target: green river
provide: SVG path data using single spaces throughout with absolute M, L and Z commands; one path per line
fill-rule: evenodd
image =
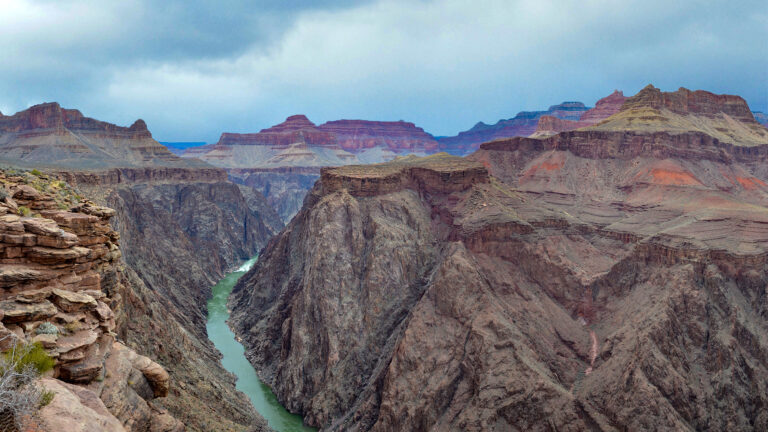
M 289 412 L 280 404 L 270 388 L 261 381 L 253 367 L 244 356 L 244 348 L 236 339 L 226 322 L 230 315 L 227 306 L 227 300 L 235 284 L 240 277 L 253 266 L 258 258 L 252 258 L 236 271 L 229 274 L 212 288 L 212 297 L 208 304 L 208 318 L 207 329 L 209 337 L 217 348 L 223 355 L 222 361 L 224 368 L 237 376 L 236 387 L 250 398 L 255 408 L 268 422 L 270 427 L 279 432 L 314 431 L 314 429 L 304 425 L 300 416 Z

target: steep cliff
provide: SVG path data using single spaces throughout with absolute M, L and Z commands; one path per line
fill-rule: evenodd
M 292 218 L 300 209 L 307 193 L 319 177 L 320 168 L 316 167 L 284 167 L 286 168 L 262 169 L 229 169 L 229 178 L 235 183 L 247 186 L 265 197 L 268 204 L 278 214 L 281 221 L 280 228 Z M 273 231 L 278 233 L 279 228 Z
M 80 190 L 93 196 L 116 210 L 114 228 L 122 234 L 125 263 L 130 267 L 134 290 L 130 294 L 132 311 L 123 337 L 136 346 L 140 346 L 167 365 L 170 375 L 181 383 L 166 403 L 169 409 L 189 426 L 201 430 L 237 430 L 254 421 L 256 415 L 246 398 L 234 389 L 234 379 L 220 366 L 218 353 L 208 339 L 205 330 L 205 304 L 210 294 L 210 289 L 224 274 L 243 260 L 257 253 L 274 231 L 249 204 L 237 185 L 225 181 L 208 179 L 203 170 L 201 178 L 195 179 L 196 170 L 184 174 L 185 181 L 153 180 L 131 181 L 121 174 L 119 183 L 109 184 L 102 180 L 95 184 L 87 183 L 88 176 L 76 184 Z M 270 209 L 273 224 L 277 216 Z
M 545 139 L 515 138 L 487 143 L 468 159 L 439 155 L 367 167 L 355 166 L 326 169 L 291 223 L 267 245 L 255 267 L 239 281 L 231 300 L 233 328 L 246 344 L 249 359 L 287 407 L 303 413 L 308 421 L 327 430 L 759 430 L 768 429 L 768 331 L 765 287 L 768 281 L 768 168 L 764 161 L 768 142 L 725 142 L 700 130 L 601 130 L 568 131 Z M 752 129 L 750 120 L 732 117 L 741 109 L 731 106 L 716 113 L 690 105 L 684 117 L 733 118 L 733 130 Z
M 161 365 L 137 352 L 148 353 L 141 347 L 129 348 L 118 334 L 123 329 L 125 298 L 121 293 L 131 290 L 120 261 L 119 236 L 108 224 L 115 210 L 96 206 L 76 194 L 65 183 L 33 174 L 0 172 L 0 264 L 0 324 L 1 346 L 4 351 L 15 344 L 40 343 L 55 360 L 52 376 L 41 381 L 42 387 L 54 393 L 53 401 L 28 421 L 30 428 L 48 431 L 83 430 L 182 431 L 185 426 L 170 415 L 163 406 L 172 384 L 169 375 Z
M 242 430 L 253 425 L 259 430 L 264 424 L 245 396 L 235 390 L 234 378 L 221 367 L 218 353 L 205 334 L 205 304 L 213 284 L 225 273 L 256 253 L 282 224 L 277 214 L 265 205 L 266 199 L 253 189 L 244 194 L 240 187 L 228 181 L 226 172 L 196 160 L 179 158 L 152 139 L 143 122 L 125 128 L 82 117 L 77 111 L 61 109 L 57 104 L 44 104 L 0 120 L 0 142 L 17 149 L 3 154 L 4 162 L 19 166 L 36 167 L 76 186 L 78 191 L 100 205 L 115 208 L 112 225 L 122 239 L 124 268 L 119 274 L 117 293 L 124 301 L 122 307 L 115 311 L 117 326 L 115 331 L 128 347 L 138 350 L 165 365 L 175 386 L 163 403 L 170 413 L 185 424 L 189 430 Z M 87 147 L 88 151 L 66 144 L 70 138 Z M 29 136 L 37 147 L 27 148 Z

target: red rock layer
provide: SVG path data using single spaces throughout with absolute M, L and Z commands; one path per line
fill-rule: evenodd
M 152 136 L 143 120 L 139 119 L 134 124 L 127 128 L 85 117 L 78 109 L 64 109 L 56 102 L 36 105 L 10 116 L 0 116 L 0 132 L 29 132 L 37 130 L 55 129 L 59 130 L 68 129 L 80 132 L 86 132 L 113 135 L 128 136 L 132 138 L 151 138 Z
M 383 147 L 396 152 L 434 152 L 438 149 L 437 141 L 422 129 L 409 122 L 400 121 L 396 122 L 387 122 L 356 120 L 338 120 L 325 123 L 319 129 L 334 133 L 341 148 L 348 151 L 355 152 L 376 147 Z
M 217 145 L 221 146 L 234 145 L 262 145 L 278 147 L 286 147 L 292 144 L 304 142 L 309 145 L 313 145 L 327 147 L 332 147 L 336 145 L 336 137 L 331 133 L 320 129 L 303 115 L 295 115 L 287 118 L 285 122 L 263 130 L 258 133 L 239 134 L 233 133 L 223 133 L 220 138 Z
M 575 130 L 595 124 L 605 119 L 618 112 L 626 99 L 622 92 L 615 90 L 612 94 L 597 101 L 595 107 L 583 113 L 578 121 L 563 119 L 551 116 L 544 116 L 539 119 L 535 132 L 532 136 L 546 135 Z
M 597 101 L 595 107 L 583 113 L 579 120 L 579 121 L 594 124 L 618 112 L 625 101 L 627 99 L 621 91 L 615 90 L 612 94 Z

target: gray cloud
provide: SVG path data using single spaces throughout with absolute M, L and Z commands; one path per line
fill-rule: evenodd
M 214 141 L 222 131 L 254 131 L 301 111 L 317 122 L 339 118 L 408 119 L 437 134 L 453 134 L 477 122 L 507 118 L 524 109 L 538 109 L 570 98 L 591 104 L 617 87 L 631 94 L 650 82 L 668 91 L 680 86 L 743 95 L 754 109 L 768 109 L 768 13 L 761 1 L 721 2 L 634 0 L 622 2 L 592 0 L 559 2 L 494 0 L 375 1 L 161 1 L 107 2 L 91 0 L 50 1 L 8 0 L 0 19 L 0 107 L 5 114 L 42 101 L 56 100 L 96 118 L 126 124 L 142 116 L 158 139 Z

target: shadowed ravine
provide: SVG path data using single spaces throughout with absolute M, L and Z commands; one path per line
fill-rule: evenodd
M 207 329 L 209 337 L 223 356 L 222 363 L 227 370 L 237 376 L 236 387 L 250 398 L 255 408 L 268 422 L 270 427 L 278 432 L 311 431 L 316 430 L 303 425 L 302 418 L 285 410 L 280 404 L 268 386 L 259 379 L 255 371 L 244 355 L 244 348 L 235 338 L 226 322 L 229 317 L 229 312 L 226 306 L 228 297 L 238 279 L 256 262 L 257 258 L 252 258 L 235 271 L 227 275 L 212 288 L 212 297 L 208 303 L 208 318 Z

